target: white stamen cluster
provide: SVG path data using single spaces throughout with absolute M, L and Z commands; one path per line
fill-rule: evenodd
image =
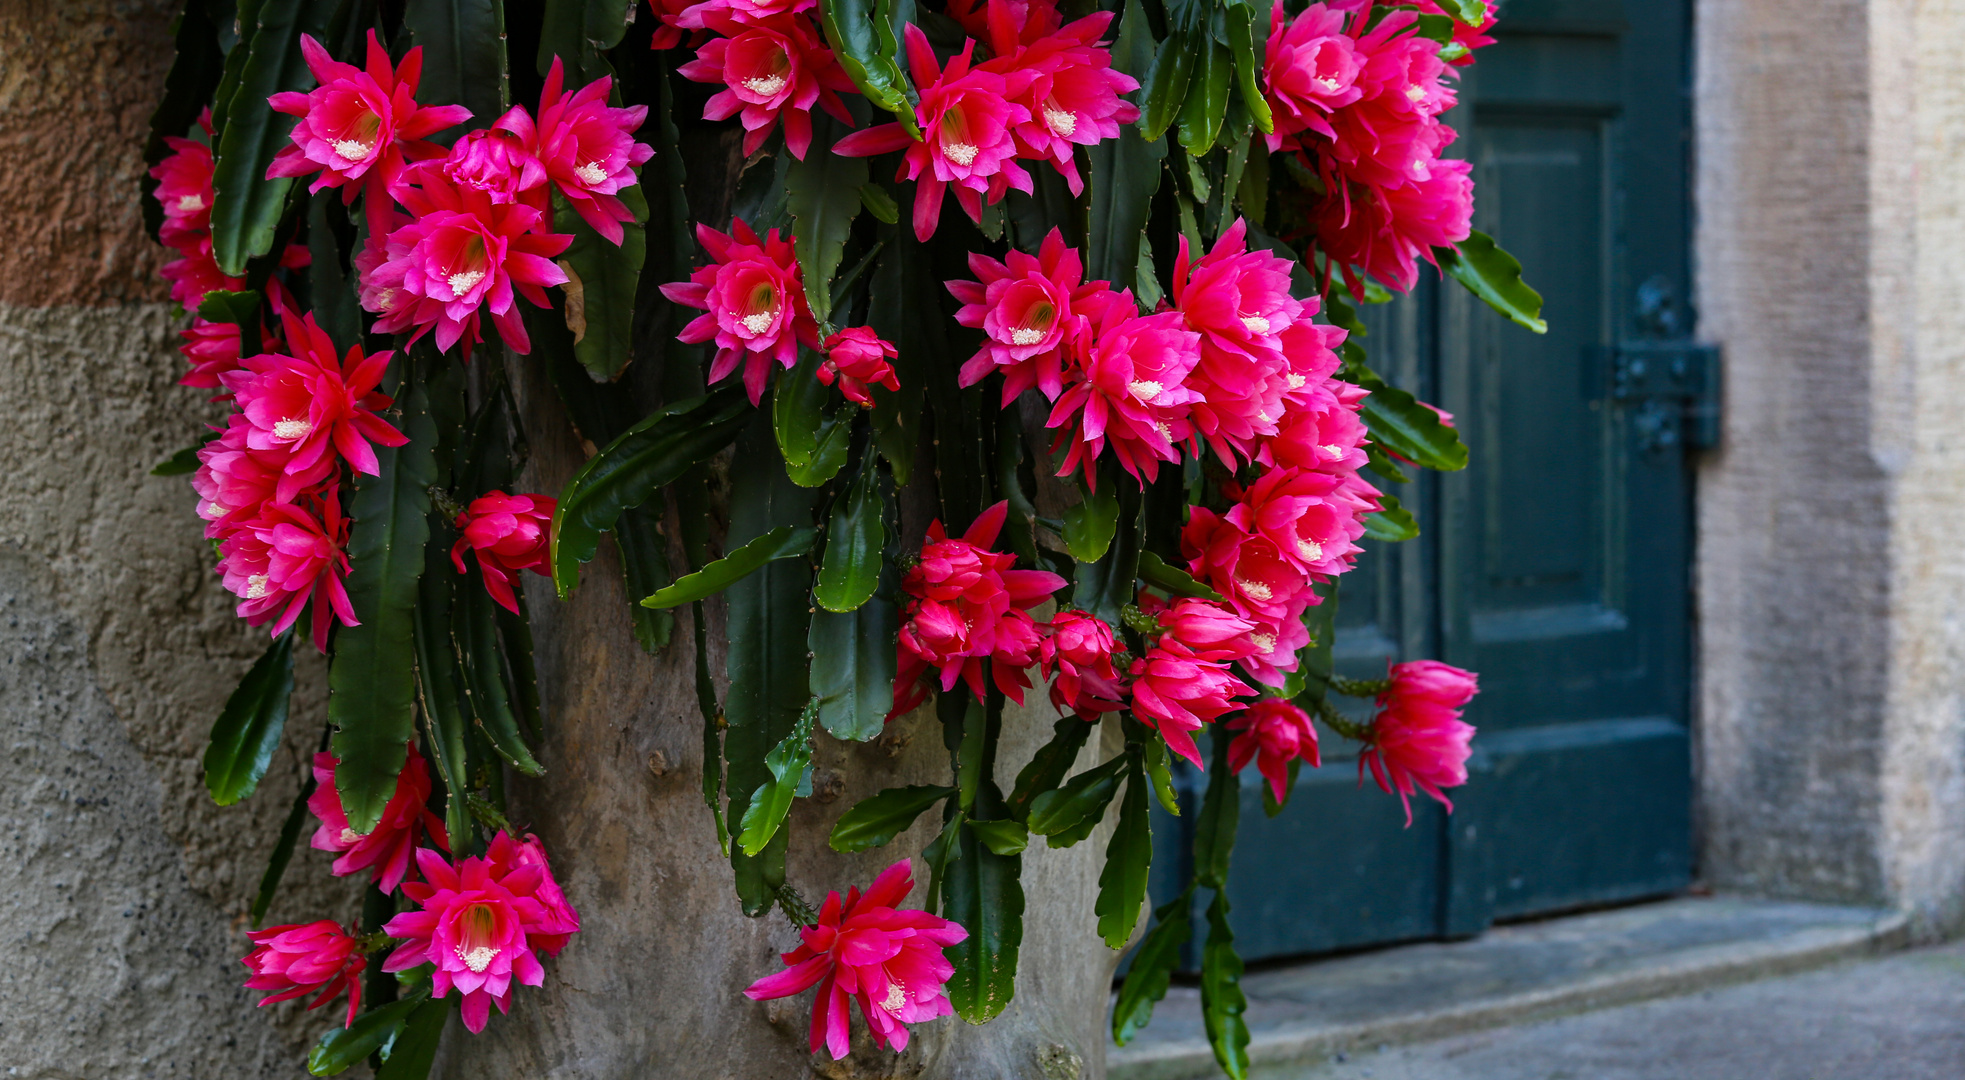
M 199 211 L 205 207 L 205 203 L 201 195 L 196 193 L 182 196 L 178 199 L 176 205 L 178 210 L 186 213 Z
M 1314 78 L 1313 81 L 1317 84 L 1327 93 L 1338 93 L 1342 86 L 1341 81 L 1334 77 L 1327 76 Z
M 262 574 L 248 576 L 248 587 L 246 595 L 246 599 L 258 599 L 267 596 L 270 584 L 270 579 L 268 575 Z
M 486 270 L 472 270 L 450 274 L 447 279 L 449 287 L 455 297 L 461 297 L 486 278 Z
M 1249 640 L 1254 647 L 1258 655 L 1265 655 L 1274 652 L 1277 642 L 1276 635 L 1259 632 L 1249 634 Z
M 466 952 L 460 945 L 453 950 L 459 958 L 473 973 L 483 973 L 487 968 L 500 951 L 497 947 L 479 946 Z
M 1240 591 L 1252 599 L 1262 602 L 1267 602 L 1273 598 L 1274 594 L 1273 588 L 1264 583 L 1237 578 L 1236 583 Z
M 1323 557 L 1323 550 L 1320 543 L 1298 537 L 1297 546 L 1299 552 L 1305 560 L 1313 562 L 1320 561 Z
M 359 162 L 367 159 L 374 150 L 374 143 L 348 139 L 331 141 L 331 145 L 337 155 L 345 160 L 352 162 Z
M 740 321 L 745 328 L 752 334 L 762 334 L 771 328 L 779 313 L 774 309 L 769 311 L 755 313 L 743 316 Z
M 285 440 L 295 440 L 304 438 L 313 431 L 313 424 L 306 419 L 286 418 L 276 422 L 273 430 L 276 437 Z
M 896 982 L 890 982 L 887 994 L 880 1003 L 880 1007 L 889 1012 L 898 1012 L 906 1003 L 905 993 L 901 985 Z
M 1258 315 L 1241 316 L 1241 322 L 1250 333 L 1260 335 L 1268 335 L 1271 331 L 1271 323 L 1266 317 Z
M 956 142 L 942 144 L 943 155 L 952 162 L 965 167 L 972 165 L 979 154 L 979 146 L 967 143 Z
M 1040 108 L 1046 125 L 1054 134 L 1063 137 L 1069 137 L 1075 132 L 1076 118 L 1074 113 L 1058 108 L 1047 103 Z
M 340 843 L 351 846 L 363 839 L 362 835 L 355 832 L 350 828 L 344 827 L 341 832 L 338 839 Z
M 1045 331 L 1027 327 L 1017 327 L 1011 334 L 1012 343 L 1016 345 L 1031 345 L 1041 342 L 1046 335 Z
M 1290 389 L 1299 389 L 1303 387 L 1307 381 L 1306 377 L 1301 374 L 1294 372 L 1290 372 L 1286 374 L 1286 383 Z
M 1128 390 L 1134 397 L 1143 402 L 1149 402 L 1160 395 L 1165 390 L 1161 383 L 1148 380 L 1139 380 L 1129 383 Z
M 1426 90 L 1418 84 L 1411 84 L 1405 89 L 1405 94 L 1412 103 L 1417 104 L 1423 102 L 1426 97 Z
M 606 180 L 607 174 L 600 162 L 596 161 L 577 167 L 574 171 L 577 177 L 583 182 L 589 185 L 598 185 Z
M 785 75 L 775 73 L 766 75 L 756 76 L 743 80 L 742 85 L 753 93 L 763 97 L 774 97 L 783 91 L 788 81 Z

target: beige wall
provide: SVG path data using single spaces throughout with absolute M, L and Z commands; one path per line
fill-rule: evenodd
M 1702 334 L 1726 352 L 1724 444 L 1702 462 L 1699 487 L 1700 797 L 1704 874 L 1721 887 L 1906 906 L 1930 929 L 1957 923 L 1965 887 L 1965 500 L 1965 229 L 1959 137 L 1965 133 L 1965 77 L 1949 48 L 1965 25 L 1965 5 L 1911 0 L 1705 0 L 1697 5 L 1697 248 Z

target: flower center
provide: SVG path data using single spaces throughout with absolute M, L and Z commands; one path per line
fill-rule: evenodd
M 1296 545 L 1299 551 L 1306 560 L 1314 562 L 1323 559 L 1323 551 L 1320 543 L 1299 537 Z
M 1296 372 L 1291 372 L 1286 375 L 1286 382 L 1289 388 L 1294 389 L 1298 389 L 1304 386 L 1307 381 L 1306 377 Z
M 889 1012 L 897 1012 L 905 1005 L 906 999 L 905 993 L 901 985 L 897 982 L 890 982 L 887 994 L 880 1003 L 880 1007 Z
M 447 280 L 450 288 L 454 295 L 460 298 L 467 293 L 486 277 L 486 272 L 482 270 L 469 270 L 450 274 Z
M 1011 333 L 1012 343 L 1016 345 L 1032 345 L 1041 342 L 1050 332 L 1055 325 L 1057 312 L 1054 305 L 1045 301 L 1036 301 L 1027 308 L 1020 323 Z
M 1265 602 L 1271 600 L 1274 595 L 1273 589 L 1265 583 L 1253 581 L 1243 578 L 1237 578 L 1236 583 L 1242 593 L 1255 600 Z
M 364 110 L 340 132 L 339 137 L 330 138 L 329 143 L 337 156 L 351 163 L 364 161 L 373 153 L 377 145 L 381 122 L 381 118 L 372 112 Z
M 777 292 L 774 286 L 767 282 L 762 282 L 753 287 L 740 320 L 745 329 L 754 335 L 765 333 L 772 327 L 779 315 L 779 308 Z
M 351 846 L 363 839 L 362 835 L 353 831 L 352 828 L 344 827 L 341 832 L 338 838 L 340 843 Z
M 979 148 L 974 145 L 966 143 L 943 143 L 944 156 L 959 165 L 966 166 L 972 165 L 979 153 Z
M 448 269 L 447 282 L 455 300 L 460 299 L 487 277 L 485 244 L 482 235 L 470 235 L 459 254 L 459 264 Z
M 1405 89 L 1405 94 L 1412 103 L 1417 104 L 1423 102 L 1427 95 L 1425 89 L 1417 84 L 1411 84 Z
M 1314 77 L 1313 81 L 1317 84 L 1327 93 L 1335 93 L 1339 91 L 1342 85 L 1340 80 L 1332 76 Z
M 366 159 L 372 152 L 374 148 L 372 143 L 343 139 L 345 140 L 334 140 L 331 145 L 338 156 L 350 162 L 358 162 Z
M 942 153 L 948 160 L 965 167 L 972 165 L 979 154 L 979 146 L 971 140 L 966 115 L 960 107 L 953 107 L 943 113 L 941 120 L 942 135 L 941 140 Z
M 784 74 L 774 73 L 750 77 L 742 81 L 745 88 L 762 97 L 774 97 L 783 90 L 788 80 Z
M 1250 634 L 1250 641 L 1259 655 L 1266 655 L 1275 651 L 1277 640 L 1276 635 L 1258 632 Z
M 1259 315 L 1247 315 L 1241 317 L 1241 322 L 1250 333 L 1260 335 L 1268 335 L 1271 331 L 1271 323 L 1266 317 Z
M 276 437 L 285 440 L 295 440 L 304 438 L 312 432 L 313 426 L 311 422 L 305 419 L 287 418 L 276 422 L 273 430 Z
M 600 162 L 596 161 L 578 167 L 574 170 L 579 179 L 589 185 L 598 185 L 606 179 L 607 174 Z
M 184 212 L 194 212 L 204 209 L 205 203 L 201 195 L 197 194 L 191 194 L 179 197 L 176 205 L 178 210 Z
M 246 595 L 246 599 L 257 599 L 265 597 L 268 593 L 270 582 L 269 575 L 262 574 L 248 576 L 248 587 Z
M 1344 454 L 1342 446 L 1335 444 L 1325 444 L 1317 447 L 1333 459 L 1343 458 Z
M 1163 393 L 1164 387 L 1160 383 L 1149 380 L 1139 380 L 1129 383 L 1128 390 L 1132 395 L 1143 402 L 1149 401 Z
M 1051 132 L 1062 137 L 1069 137 L 1074 133 L 1076 125 L 1075 114 L 1057 105 L 1054 99 L 1048 99 L 1039 107 L 1045 123 Z
M 496 934 L 496 918 L 490 907 L 482 903 L 471 905 L 462 912 L 457 920 L 458 940 L 454 947 L 455 954 L 472 971 L 478 973 L 485 971 L 501 950 L 493 941 Z

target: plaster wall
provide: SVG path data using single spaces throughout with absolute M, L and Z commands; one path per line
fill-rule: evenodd
M 1965 425 L 1954 405 L 1964 381 L 1960 194 L 1959 137 L 1965 130 L 1965 80 L 1941 50 L 1965 16 L 1955 4 L 1894 0 L 1832 0 L 1800 6 L 1763 0 L 1708 0 L 1697 5 L 1696 150 L 1701 334 L 1726 350 L 1724 444 L 1702 461 L 1699 480 L 1700 800 L 1704 873 L 1717 885 L 1783 895 L 1906 906 L 1929 931 L 1955 924 L 1965 890 L 1965 626 L 1965 566 L 1953 540 L 1965 524 Z

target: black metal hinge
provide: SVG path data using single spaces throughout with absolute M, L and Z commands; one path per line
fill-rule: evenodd
M 1604 398 L 1630 409 L 1640 449 L 1651 453 L 1682 444 L 1689 449 L 1707 449 L 1717 445 L 1720 433 L 1720 353 L 1716 346 L 1680 341 L 1628 341 L 1612 347 L 1592 347 L 1586 360 L 1586 394 L 1592 398 Z

